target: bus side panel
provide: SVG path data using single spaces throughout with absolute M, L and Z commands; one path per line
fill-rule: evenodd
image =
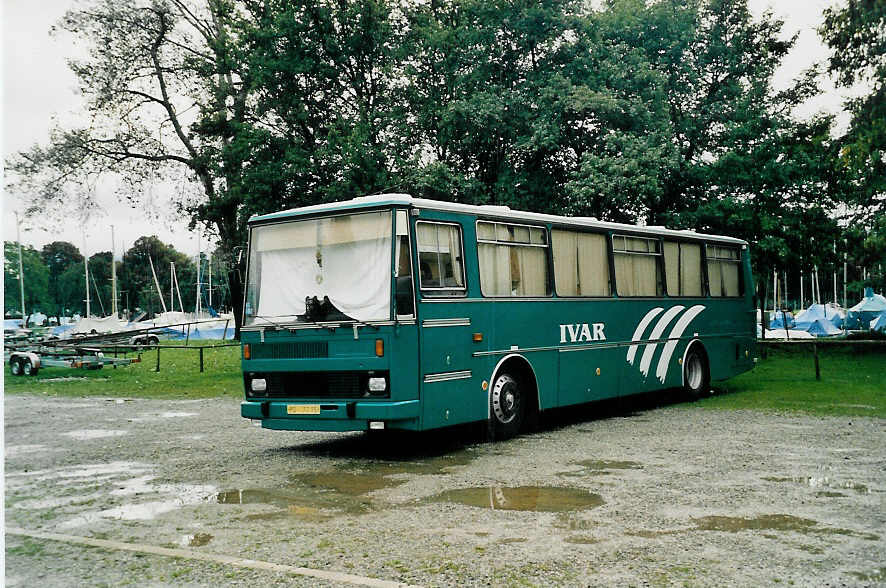
M 509 300 L 504 300 L 493 303 L 493 321 L 495 325 L 495 334 L 489 348 L 501 351 L 498 360 L 510 354 L 520 355 L 528 361 L 534 373 L 538 390 L 538 402 L 540 411 L 558 406 L 558 372 L 559 364 L 558 351 L 554 349 L 539 351 L 522 351 L 520 350 L 549 346 L 556 339 L 559 328 L 553 306 L 548 302 Z M 490 382 L 491 387 L 495 382 Z
M 621 349 L 601 347 L 594 349 L 559 352 L 559 405 L 563 406 L 600 400 L 618 395 Z

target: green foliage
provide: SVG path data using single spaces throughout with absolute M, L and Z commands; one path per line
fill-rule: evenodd
M 51 312 L 48 303 L 48 269 L 39 252 L 30 246 L 22 246 L 21 251 L 21 258 L 24 281 L 25 310 L 29 314 L 37 312 Z M 21 292 L 19 268 L 19 248 L 16 242 L 4 241 L 4 313 L 14 313 L 21 317 Z
M 68 292 L 70 288 L 61 286 L 61 276 L 72 265 L 82 266 L 83 258 L 76 246 L 68 242 L 60 241 L 54 241 L 44 246 L 41 252 L 42 257 L 48 268 L 49 274 L 48 292 L 49 296 L 47 313 L 59 317 L 65 315 L 69 309 L 79 305 L 79 299 L 83 297 L 84 290 L 80 288 L 80 294 L 73 298 L 65 296 L 61 292 Z
M 818 31 L 833 51 L 829 63 L 829 71 L 836 76 L 839 84 L 846 87 L 861 83 L 869 85 L 870 93 L 859 98 L 849 100 L 846 105 L 852 117 L 848 131 L 841 140 L 842 148 L 835 162 L 848 177 L 851 186 L 850 197 L 862 218 L 874 218 L 886 211 L 886 4 L 880 0 L 849 0 L 845 3 L 825 10 L 825 19 Z
M 714 386 L 720 393 L 699 403 L 700 407 L 720 409 L 746 409 L 785 412 L 801 412 L 823 415 L 886 417 L 886 396 L 882 393 L 886 386 L 886 372 L 882 368 L 884 361 L 883 351 L 847 348 L 832 348 L 825 344 L 819 346 L 821 381 L 816 380 L 811 344 L 798 344 L 791 348 L 770 350 L 767 359 L 761 361 L 753 371 L 738 376 Z
M 198 188 L 199 198 L 185 190 L 178 204 L 190 223 L 211 227 L 221 240 L 219 256 L 228 260 L 245 240 L 245 221 L 253 214 L 385 191 L 402 191 L 433 198 L 723 232 L 750 240 L 758 274 L 787 265 L 808 267 L 836 261 L 809 237 L 830 241 L 839 232 L 834 219 L 845 204 L 882 207 L 883 120 L 882 82 L 872 97 L 859 102 L 853 129 L 839 146 L 830 137 L 831 119 L 795 120 L 791 110 L 818 92 L 816 69 L 805 73 L 783 92 L 772 89 L 772 76 L 794 44 L 771 13 L 754 20 L 745 0 L 610 0 L 590 5 L 576 0 L 440 0 L 412 3 L 397 0 L 319 1 L 212 1 L 198 8 L 173 0 L 129 2 L 94 1 L 69 13 L 60 25 L 86 42 L 88 56 L 73 64 L 94 123 L 89 129 L 57 129 L 50 143 L 14 157 L 8 166 L 20 189 L 33 193 L 35 210 L 53 202 L 88 207 L 86 186 L 110 171 L 121 175 L 127 198 L 165 174 Z M 849 77 L 882 80 L 882 5 L 868 0 L 851 0 L 847 9 L 831 9 L 824 29 L 831 45 L 846 50 L 830 67 Z M 143 278 L 133 278 L 130 294 L 151 305 Z
M 179 287 L 173 290 L 174 294 L 173 299 L 175 310 L 183 310 L 179 305 L 179 292 L 185 312 L 195 308 L 196 285 L 196 266 L 186 255 L 178 251 L 172 246 L 164 243 L 155 236 L 142 236 L 123 254 L 123 262 L 118 272 L 119 288 L 121 292 L 121 308 L 127 304 L 134 311 L 136 307 L 152 313 L 162 312 L 164 303 L 167 310 L 173 310 L 169 297 L 172 275 L 171 263 L 175 263 L 175 273 Z M 163 298 L 162 304 L 155 285 L 151 266 L 152 262 Z

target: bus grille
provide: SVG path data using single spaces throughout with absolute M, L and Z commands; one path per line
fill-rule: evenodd
M 270 372 L 262 374 L 254 374 L 255 377 L 265 377 L 267 384 L 266 392 L 256 393 L 249 392 L 251 397 L 284 398 L 361 398 L 367 396 L 369 374 L 366 372 Z M 373 393 L 371 397 L 390 397 L 387 389 L 384 393 Z M 379 377 L 387 376 L 387 372 L 375 372 Z
M 254 359 L 303 359 L 324 358 L 328 357 L 328 342 L 324 341 L 317 342 L 288 342 L 251 344 L 251 357 Z

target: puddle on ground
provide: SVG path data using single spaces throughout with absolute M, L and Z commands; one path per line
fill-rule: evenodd
M 179 543 L 184 547 L 198 547 L 206 545 L 213 539 L 213 535 L 206 533 L 196 533 L 183 536 Z
M 498 541 L 497 543 L 502 544 L 510 544 L 523 543 L 528 541 L 528 539 L 523 537 L 515 537 L 511 538 L 505 538 Z
M 560 472 L 556 475 L 568 477 L 596 476 L 609 475 L 614 470 L 642 469 L 642 464 L 631 461 L 601 460 L 583 460 L 585 461 L 573 462 L 569 465 L 581 466 L 583 469 L 579 470 Z
M 235 489 L 218 493 L 215 500 L 220 504 L 255 504 L 276 507 L 277 511 L 269 513 L 253 513 L 245 516 L 250 519 L 264 520 L 287 516 L 295 516 L 304 520 L 320 521 L 327 520 L 336 514 L 359 514 L 371 511 L 374 505 L 370 494 L 376 491 L 401 485 L 409 481 L 399 476 L 410 474 L 419 475 L 444 474 L 449 468 L 470 463 L 475 456 L 465 450 L 436 457 L 410 461 L 372 460 L 351 461 L 338 470 L 327 472 L 311 472 L 295 474 L 290 477 L 292 484 L 284 487 L 274 488 Z
M 498 510 L 508 510 L 538 512 L 557 512 L 585 510 L 597 507 L 605 503 L 600 495 L 591 493 L 584 489 L 555 487 L 522 486 L 524 487 L 506 487 L 464 488 L 449 490 L 432 497 L 430 501 L 437 502 L 456 503 L 468 506 Z
M 22 445 L 6 445 L 5 450 L 5 454 L 7 458 L 13 458 L 25 454 L 44 452 L 49 450 L 45 445 L 35 444 L 24 444 Z M 53 451 L 57 449 L 52 449 Z
M 878 569 L 867 572 L 861 572 L 853 571 L 848 573 L 863 583 L 878 584 L 886 581 L 886 567 L 881 567 Z
M 580 544 L 588 545 L 595 544 L 600 542 L 600 540 L 590 536 L 582 535 L 572 535 L 565 538 L 564 541 L 571 544 Z
M 64 433 L 61 435 L 80 441 L 112 437 L 126 435 L 129 431 L 121 430 L 77 430 Z
M 784 514 L 768 514 L 749 517 L 709 516 L 693 519 L 695 526 L 691 528 L 668 530 L 646 530 L 632 531 L 625 533 L 629 535 L 649 538 L 694 531 L 714 531 L 734 533 L 745 531 L 771 531 L 818 535 L 834 535 L 853 536 L 872 541 L 877 541 L 881 538 L 877 535 L 855 531 L 848 529 L 820 526 L 818 522 L 813 520 Z
M 632 469 L 642 469 L 642 464 L 631 461 L 620 461 L 598 460 L 586 460 L 584 461 L 575 462 L 574 465 L 578 465 L 592 470 Z
M 247 518 L 254 520 L 262 520 L 286 516 L 290 516 L 309 521 L 320 521 L 329 519 L 334 514 L 362 514 L 370 511 L 372 507 L 372 500 L 363 494 L 344 494 L 323 488 L 294 486 L 272 489 L 251 489 L 231 490 L 219 492 L 214 499 L 218 504 L 263 505 L 275 507 L 277 511 L 269 513 L 248 513 Z
M 349 496 L 361 496 L 385 488 L 393 487 L 403 484 L 406 480 L 390 479 L 385 473 L 379 472 L 362 473 L 342 472 L 329 472 L 325 473 L 310 473 L 293 475 L 293 479 L 300 484 L 319 491 L 335 492 Z
M 762 477 L 764 481 L 780 483 L 791 483 L 803 485 L 812 488 L 852 490 L 860 494 L 871 494 L 870 490 L 866 485 L 850 481 L 843 481 L 833 480 L 828 477 L 803 476 L 797 477 Z M 844 495 L 836 493 L 838 497 Z

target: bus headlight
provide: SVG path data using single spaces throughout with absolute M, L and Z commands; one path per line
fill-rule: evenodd
M 368 387 L 370 392 L 382 392 L 386 390 L 386 379 L 383 377 L 370 377 L 368 380 Z
M 251 388 L 253 392 L 263 392 L 267 390 L 267 384 L 265 378 L 255 378 L 251 380 Z

